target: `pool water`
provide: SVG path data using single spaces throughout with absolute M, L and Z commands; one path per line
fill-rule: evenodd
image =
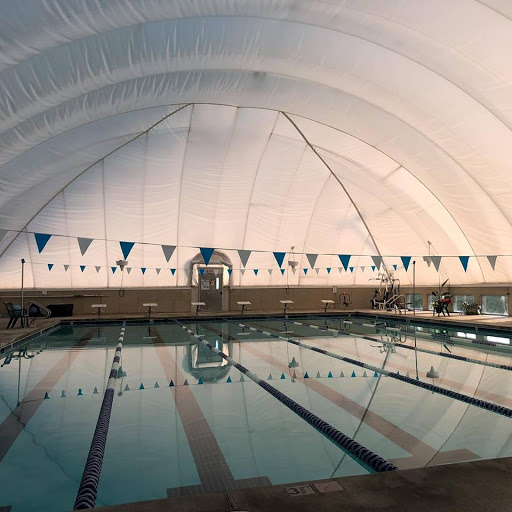
M 122 354 L 122 373 L 118 379 L 96 506 L 107 505 L 234 488 L 286 483 L 370 473 L 364 463 L 346 453 L 236 368 L 192 337 L 177 322 L 127 325 Z M 229 321 L 198 320 L 185 326 L 314 414 L 401 469 L 512 455 L 512 419 L 285 341 L 280 336 L 365 363 L 511 408 L 512 404 L 512 373 L 484 363 L 512 364 L 509 354 L 448 343 L 452 353 L 480 360 L 482 365 L 404 348 L 401 344 L 439 352 L 442 343 L 416 330 L 387 331 L 383 325 L 371 327 L 368 320 L 356 319 L 344 326 L 342 318 L 303 317 L 291 320 L 266 319 Z M 12 506 L 13 512 L 70 510 L 73 506 L 108 378 L 121 325 L 64 327 L 36 339 L 1 360 L 0 379 L 0 506 Z M 434 379 L 425 376 L 432 366 L 439 376 Z

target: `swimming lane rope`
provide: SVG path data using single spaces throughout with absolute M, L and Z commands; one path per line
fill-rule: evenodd
M 176 320 L 178 325 L 205 346 L 228 362 L 278 400 L 316 429 L 340 448 L 367 467 L 376 472 L 392 471 L 397 469 L 394 465 L 360 444 L 356 441 L 315 415 L 275 388 L 264 381 L 233 359 L 206 341 L 203 335 L 197 334 L 192 331 Z
M 77 510 L 93 508 L 95 505 L 107 438 L 113 402 L 115 387 L 117 379 L 121 353 L 126 327 L 126 323 L 124 320 L 120 333 L 110 373 L 92 441 L 76 498 L 73 510 Z

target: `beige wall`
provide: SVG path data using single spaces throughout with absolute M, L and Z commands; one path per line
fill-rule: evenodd
M 94 290 L 48 291 L 47 296 L 32 290 L 26 292 L 25 301 L 35 300 L 45 305 L 73 303 L 75 316 L 93 313 L 92 304 L 101 303 L 107 304 L 107 312 L 111 314 L 125 313 L 130 314 L 142 314 L 145 310 L 143 303 L 153 302 L 158 303 L 157 312 L 162 313 L 181 313 L 186 314 L 195 311 L 191 304 L 197 296 L 197 288 L 142 289 L 128 289 L 122 298 L 117 290 Z M 294 300 L 293 310 L 318 310 L 322 308 L 321 299 L 330 299 L 337 300 L 342 290 L 338 287 L 338 293 L 333 295 L 332 288 L 274 288 L 268 287 L 230 288 L 225 287 L 223 300 L 225 310 L 238 311 L 237 301 L 251 301 L 251 311 L 278 311 L 282 307 L 279 301 L 285 299 Z M 510 287 L 451 287 L 449 291 L 452 295 L 463 294 L 474 295 L 476 303 L 480 303 L 482 295 L 509 295 L 509 312 L 512 312 L 512 304 L 510 300 Z M 369 308 L 374 288 L 349 288 L 353 308 Z M 20 303 L 19 293 L 15 294 L 5 292 L 0 295 L 2 301 L 9 300 L 15 303 Z M 424 308 L 427 304 L 427 297 L 435 287 L 416 288 L 416 293 L 422 293 Z M 412 288 L 403 287 L 402 294 L 412 293 Z

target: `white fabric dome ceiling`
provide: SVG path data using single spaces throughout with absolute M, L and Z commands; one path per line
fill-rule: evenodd
M 220 248 L 232 260 L 234 285 L 293 285 L 370 284 L 372 256 L 382 255 L 390 270 L 394 264 L 403 284 L 411 281 L 398 256 L 416 257 L 418 284 L 438 283 L 438 273 L 420 258 L 430 253 L 443 256 L 440 271 L 454 284 L 508 282 L 512 275 L 512 131 L 512 8 L 507 0 L 399 1 L 357 0 L 334 3 L 291 0 L 268 1 L 60 0 L 6 0 L 0 7 L 0 130 L 0 273 L 3 287 L 19 287 L 19 258 L 28 260 L 28 287 L 119 287 L 121 276 L 109 271 L 121 254 L 119 240 L 137 242 L 129 256 L 130 265 L 149 269 L 124 275 L 124 286 L 186 285 L 185 269 L 200 247 Z M 295 245 L 300 271 L 281 275 L 271 251 L 288 252 Z M 247 268 L 263 269 L 240 276 L 237 249 L 253 250 Z M 338 272 L 338 254 L 350 254 L 354 272 Z M 55 234 L 39 254 L 33 232 Z M 304 253 L 319 254 L 316 271 L 302 272 L 310 266 Z M 76 236 L 95 239 L 82 256 Z M 178 246 L 168 263 L 159 244 Z M 471 256 L 466 273 L 457 256 Z M 487 256 L 499 255 L 494 271 Z

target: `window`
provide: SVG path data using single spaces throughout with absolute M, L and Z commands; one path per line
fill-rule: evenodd
M 475 300 L 473 295 L 456 295 L 452 297 L 452 307 L 454 312 L 461 312 L 464 310 L 463 305 L 464 301 L 468 304 L 474 304 Z
M 482 295 L 482 312 L 486 314 L 504 315 L 508 315 L 508 297 L 500 295 Z
M 417 310 L 422 310 L 423 308 L 422 299 L 422 295 L 420 294 L 415 294 L 414 297 L 414 308 Z M 406 297 L 406 301 L 407 309 L 413 309 L 413 294 L 407 294 Z

